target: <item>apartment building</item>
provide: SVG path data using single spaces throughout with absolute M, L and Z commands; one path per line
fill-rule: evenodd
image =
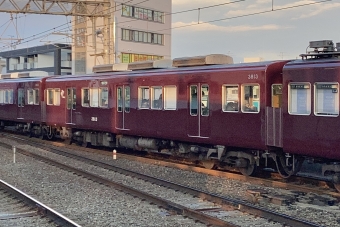
M 128 63 L 138 61 L 165 59 L 171 59 L 171 24 L 172 0 L 145 1 L 133 0 L 118 0 L 113 2 L 109 10 L 112 14 L 112 18 L 108 21 L 104 18 L 91 19 L 79 16 L 74 17 L 73 28 L 74 37 L 73 58 L 74 59 L 73 72 L 75 74 L 91 73 L 93 66 L 107 63 L 103 57 L 109 55 L 110 63 Z M 108 25 L 111 29 L 112 39 L 110 46 L 105 46 L 107 35 Z
M 0 56 L 6 61 L 6 73 L 19 72 L 42 71 L 48 72 L 48 75 L 66 75 L 72 73 L 71 65 L 72 59 L 71 60 L 72 53 L 70 45 L 62 44 L 50 44 L 46 45 L 33 47 L 0 52 Z

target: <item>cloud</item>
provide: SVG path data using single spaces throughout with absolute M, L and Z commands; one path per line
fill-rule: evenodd
M 324 5 L 319 5 L 315 10 L 311 11 L 308 13 L 304 13 L 300 15 L 297 17 L 291 18 L 294 19 L 299 19 L 312 17 L 323 13 L 329 10 L 334 10 L 332 9 L 338 8 L 340 7 L 340 3 L 334 3 L 330 4 Z
M 195 7 L 191 7 L 193 8 L 197 7 L 197 5 L 210 5 L 226 3 L 228 1 L 224 0 L 208 0 L 210 1 L 204 0 L 194 0 L 196 1 L 188 0 L 172 0 L 172 4 L 176 6 L 177 5 L 185 5 L 192 6 L 194 2 L 195 6 Z
M 177 22 L 172 24 L 172 28 L 186 28 L 187 31 L 209 31 L 230 32 L 228 33 L 237 32 L 244 32 L 255 31 L 272 30 L 287 29 L 290 27 L 284 27 L 273 24 L 262 25 L 258 26 L 243 25 L 239 26 L 230 26 L 224 27 L 226 26 L 220 26 L 212 24 L 206 23 L 201 24 L 197 24 L 197 22 L 186 23 L 182 22 Z
M 272 0 L 257 0 L 255 4 L 245 5 L 241 8 L 228 11 L 224 16 L 231 17 L 235 17 L 244 15 L 255 14 L 266 11 L 270 12 L 273 8 L 276 17 L 278 12 L 285 12 L 289 10 L 297 10 L 301 12 L 300 16 L 291 19 L 298 19 L 310 17 L 318 15 L 328 10 L 340 7 L 340 3 L 328 3 L 324 2 L 319 4 L 312 4 L 320 1 L 307 0 L 303 0 L 285 4 L 281 5 L 275 4 L 272 6 Z M 311 13 L 302 13 L 307 11 Z M 310 12 L 312 8 L 314 11 Z M 270 14 L 271 16 L 274 14 Z

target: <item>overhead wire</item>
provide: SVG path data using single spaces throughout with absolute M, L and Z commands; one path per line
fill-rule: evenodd
M 164 29 L 160 29 L 152 32 L 171 30 L 175 29 L 188 27 L 195 26 L 203 24 L 212 23 L 227 20 L 235 19 L 245 17 L 258 15 L 273 12 L 291 9 L 300 7 L 314 5 L 332 1 L 334 0 L 321 0 L 321 1 L 306 3 L 298 5 L 279 8 L 261 11 L 253 13 L 224 18 L 207 21 L 200 22 L 196 24 L 191 24 L 179 26 Z M 164 15 L 171 15 L 190 12 L 209 8 L 217 7 L 230 4 L 234 4 L 247 1 L 248 0 L 237 0 L 235 1 L 218 4 L 192 9 L 180 11 L 166 14 Z M 32 36 L 33 39 L 22 42 L 20 44 L 33 41 L 37 39 L 37 35 L 39 35 L 50 31 L 60 27 L 65 26 L 65 24 L 56 27 L 29 37 L 28 37 L 24 39 L 31 38 Z M 119 24 L 134 21 L 139 20 L 138 18 L 127 21 L 121 22 L 116 23 Z M 144 0 L 144 1 L 135 4 L 133 5 L 137 5 L 150 0 Z M 128 1 L 123 4 L 122 2 L 118 7 L 132 1 L 132 0 Z M 117 8 L 117 6 L 113 6 L 115 7 L 110 7 L 108 10 L 115 8 Z M 112 12 L 115 12 L 122 9 L 121 8 L 116 10 Z M 71 21 L 67 23 L 68 27 L 70 22 L 71 23 L 73 22 Z M 2 46 L 5 47 L 7 46 Z
M 27 40 L 23 42 L 18 43 L 18 42 L 11 43 L 10 46 L 15 45 L 21 44 L 33 41 L 37 39 L 45 37 L 47 35 L 42 35 L 46 33 L 52 33 L 50 32 L 57 30 L 55 29 L 61 28 L 67 25 L 68 27 L 70 22 L 71 23 L 75 21 L 76 20 L 66 23 L 62 24 L 53 28 L 47 30 L 30 36 L 23 39 L 21 40 Z M 134 4 L 137 5 L 148 1 L 150 0 L 145 0 L 141 2 Z M 109 10 L 117 7 L 115 6 L 111 7 L 107 10 Z M 2 48 L 6 48 L 8 46 L 2 46 Z M 125 3 L 127 3 L 132 1 L 134 0 L 130 0 Z M 87 21 L 91 20 L 88 17 Z M 27 39 L 31 38 L 32 39 L 28 40 Z M 123 5 L 123 3 L 119 4 L 122 5 Z M 111 13 L 113 13 L 112 12 L 108 12 Z M 119 8 L 118 10 L 120 10 Z M 103 10 L 102 12 L 104 12 Z M 116 11 L 112 11 L 114 12 Z

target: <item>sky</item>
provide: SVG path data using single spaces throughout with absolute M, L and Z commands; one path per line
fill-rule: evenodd
M 301 54 L 305 53 L 310 41 L 321 40 L 332 40 L 340 43 L 340 0 L 294 0 L 233 0 L 229 1 L 223 0 L 172 0 L 172 58 L 214 54 L 226 54 L 234 58 L 234 62 L 243 62 L 244 58 L 261 58 L 265 60 L 290 59 L 296 59 Z M 16 46 L 17 49 L 59 42 L 70 42 L 70 39 L 64 36 L 55 36 L 47 35 L 54 31 L 65 32 L 70 32 L 69 22 L 72 17 L 61 16 L 24 14 L 12 15 L 15 20 L 10 20 L 11 14 L 5 13 L 0 13 L 0 38 L 0 47 L 5 51 L 15 47 L 3 48 L 16 39 L 23 39 L 22 44 Z M 166 0 L 148 0 L 157 3 Z

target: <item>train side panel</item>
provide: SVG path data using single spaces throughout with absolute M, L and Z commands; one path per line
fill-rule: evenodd
M 64 77 L 51 78 L 47 81 L 45 95 L 49 98 L 48 92 L 54 92 L 54 95 L 58 96 L 59 102 L 55 104 L 51 101 L 47 101 L 46 113 L 47 117 L 46 121 L 48 125 L 55 125 L 61 127 L 84 129 L 110 132 L 111 128 L 112 128 L 114 116 L 112 114 L 114 106 L 113 97 L 113 86 L 108 86 L 109 83 L 107 79 L 102 79 L 99 77 L 84 77 L 80 76 L 77 78 L 70 78 Z M 103 90 L 107 96 L 105 97 L 106 101 L 99 100 L 99 92 Z M 97 98 L 90 103 L 90 93 L 94 93 L 97 94 Z M 86 92 L 86 97 L 82 101 L 82 93 Z
M 306 62 L 299 61 L 287 65 L 284 69 L 284 101 L 284 136 L 283 140 L 285 152 L 313 157 L 336 159 L 340 159 L 340 153 L 339 149 L 340 143 L 340 137 L 339 130 L 340 126 L 339 113 L 339 92 L 340 64 L 340 60 L 315 60 L 312 62 L 304 61 Z

